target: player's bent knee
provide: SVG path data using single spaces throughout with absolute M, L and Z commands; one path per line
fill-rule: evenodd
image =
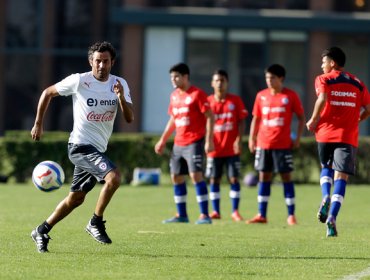
M 86 194 L 78 192 L 79 193 L 73 193 L 68 197 L 67 202 L 69 206 L 71 206 L 75 208 L 79 206 L 84 202 Z
M 108 173 L 105 179 L 106 182 L 109 187 L 118 188 L 121 182 L 121 173 L 116 169 Z

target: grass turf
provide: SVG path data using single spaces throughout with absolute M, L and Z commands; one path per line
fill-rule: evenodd
M 370 267 L 370 224 L 369 207 L 370 187 L 348 185 L 346 198 L 337 221 L 339 237 L 326 239 L 326 226 L 317 221 L 316 214 L 320 200 L 321 192 L 318 186 L 301 185 L 296 187 L 297 217 L 299 225 L 291 227 L 286 225 L 286 211 L 281 186 L 273 185 L 268 212 L 269 223 L 265 225 L 249 225 L 232 222 L 230 218 L 230 204 L 227 185 L 222 187 L 222 219 L 216 221 L 211 225 L 193 225 L 199 214 L 194 189 L 188 184 L 188 210 L 191 222 L 189 224 L 171 225 L 160 223 L 163 219 L 171 217 L 175 212 L 172 193 L 170 185 L 158 187 L 137 187 L 123 186 L 118 190 L 105 213 L 107 231 L 113 241 L 113 245 L 102 245 L 93 240 L 83 229 L 93 213 L 100 186 L 96 187 L 87 197 L 85 203 L 57 225 L 49 235 L 54 239 L 49 242 L 49 254 L 39 254 L 30 236 L 31 230 L 47 218 L 56 205 L 68 192 L 68 185 L 52 193 L 42 193 L 30 184 L 8 184 L 0 185 L 0 279 L 269 279 L 336 279 L 363 271 Z M 257 212 L 256 189 L 243 187 L 240 210 L 244 218 L 251 218 Z

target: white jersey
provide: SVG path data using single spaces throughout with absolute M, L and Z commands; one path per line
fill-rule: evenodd
M 132 104 L 128 84 L 124 79 L 110 74 L 107 82 L 101 82 L 94 78 L 92 72 L 72 74 L 54 85 L 61 96 L 68 96 L 72 95 L 73 103 L 73 117 L 74 121 L 73 130 L 70 135 L 69 143 L 80 144 L 90 144 L 97 148 L 100 152 L 105 152 L 107 148 L 108 142 L 113 130 L 113 126 L 119 104 L 118 96 L 113 92 L 113 87 L 117 80 L 121 81 L 124 91 L 124 97 L 127 102 Z

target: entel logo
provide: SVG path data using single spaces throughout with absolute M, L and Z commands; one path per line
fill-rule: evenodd
M 101 105 L 102 106 L 114 106 L 118 104 L 118 103 L 117 99 L 104 99 L 100 100 L 91 98 L 88 98 L 87 101 L 87 106 L 89 106 L 89 107 Z

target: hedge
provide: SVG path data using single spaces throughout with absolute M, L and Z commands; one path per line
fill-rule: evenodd
M 73 166 L 68 159 L 67 150 L 67 145 L 69 133 L 65 132 L 50 132 L 46 131 L 42 140 L 37 142 L 33 142 L 28 131 L 8 131 L 0 140 L 0 175 L 8 176 L 18 182 L 23 182 L 30 179 L 33 168 L 38 163 L 44 160 L 53 160 L 61 164 L 66 174 L 66 180 L 70 182 L 73 174 Z M 119 167 L 123 175 L 123 183 L 129 183 L 132 179 L 134 167 L 151 168 L 160 167 L 163 173 L 169 173 L 169 161 L 170 151 L 173 141 L 168 142 L 164 155 L 159 156 L 154 153 L 154 146 L 159 137 L 158 135 L 142 134 L 132 134 L 114 133 L 111 138 L 108 147 L 107 154 Z M 306 137 L 302 139 L 300 148 L 294 151 L 294 162 L 295 170 L 293 176 L 296 183 L 318 183 L 320 169 L 317 154 L 317 146 L 313 137 Z M 370 160 L 367 158 L 370 153 L 370 138 L 361 138 L 357 159 L 357 172 L 356 176 L 351 176 L 350 181 L 357 184 L 365 184 L 370 181 Z M 243 152 L 241 157 L 243 174 L 253 171 L 253 165 L 254 157 L 248 150 L 247 136 L 243 140 Z

